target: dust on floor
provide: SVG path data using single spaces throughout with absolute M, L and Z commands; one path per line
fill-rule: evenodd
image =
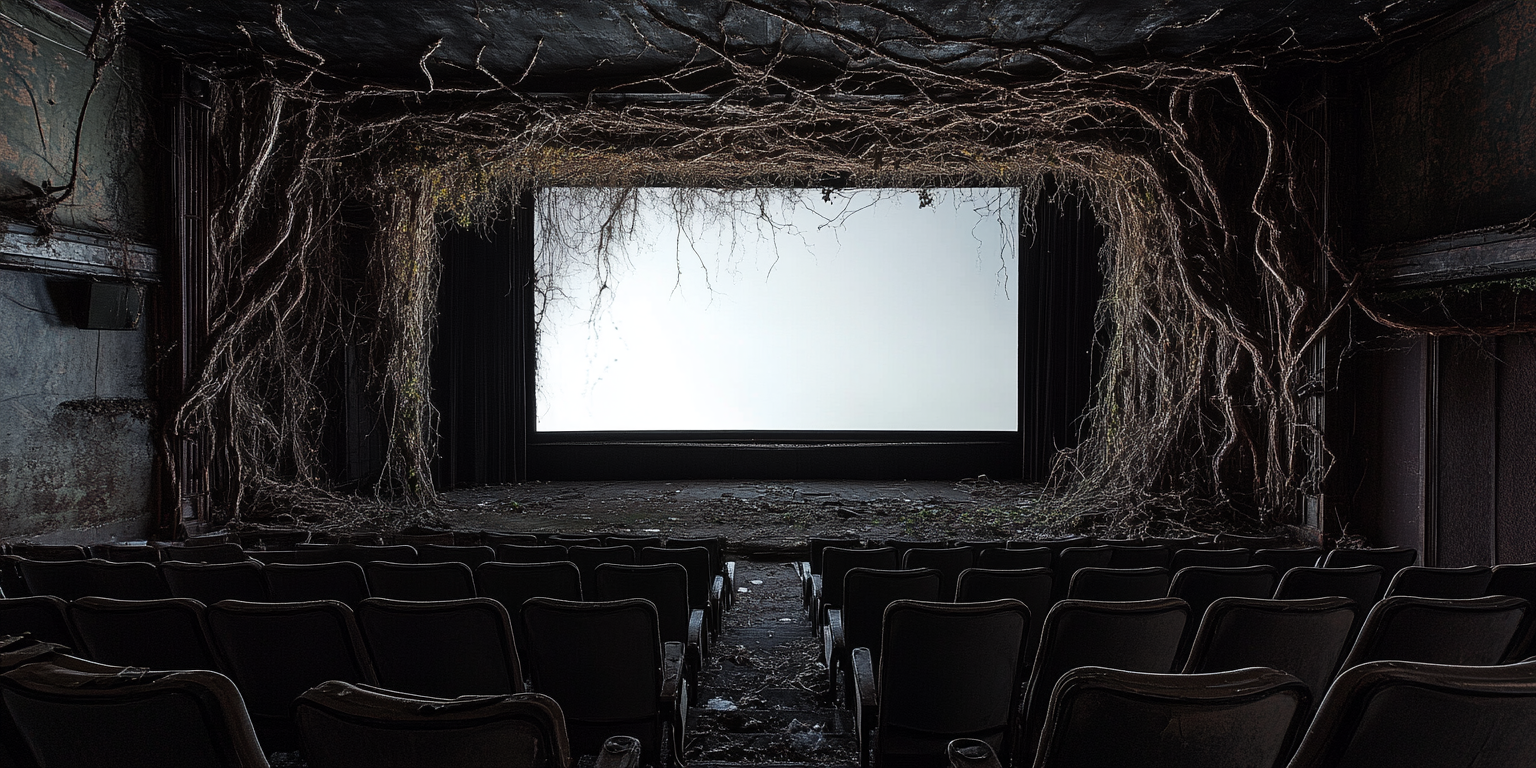
M 597 533 L 609 532 L 724 536 L 740 552 L 770 555 L 803 547 L 810 536 L 853 535 L 868 538 L 1023 538 L 1055 532 L 1058 519 L 1040 507 L 1040 485 L 982 477 L 952 482 L 918 481 L 667 481 L 536 482 L 448 491 L 441 514 L 453 528 L 536 532 Z

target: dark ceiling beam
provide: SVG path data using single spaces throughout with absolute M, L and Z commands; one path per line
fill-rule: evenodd
M 1415 243 L 1387 246 L 1366 252 L 1367 271 L 1377 289 L 1398 289 L 1477 280 L 1503 279 L 1536 275 L 1536 232 L 1515 232 L 1493 229 L 1454 235 Z

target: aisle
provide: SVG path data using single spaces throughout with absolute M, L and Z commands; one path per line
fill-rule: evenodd
M 852 766 L 857 764 L 851 714 L 825 704 L 826 676 L 819 659 L 819 646 L 801 606 L 799 581 L 790 563 L 738 561 L 736 575 L 737 603 L 727 614 L 727 622 L 712 659 L 700 674 L 700 689 L 693 698 L 684 757 L 689 768 L 719 768 L 746 766 Z

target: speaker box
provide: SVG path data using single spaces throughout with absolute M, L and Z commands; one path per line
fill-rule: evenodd
M 143 308 L 144 291 L 142 286 L 125 283 L 92 282 L 87 283 L 81 327 L 87 329 L 114 330 L 132 330 L 137 327 Z

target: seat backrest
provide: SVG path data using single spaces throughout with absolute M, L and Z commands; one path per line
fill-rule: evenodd
M 1184 568 L 1193 566 L 1230 568 L 1250 566 L 1252 551 L 1243 548 L 1223 549 L 1209 549 L 1185 548 L 1174 551 L 1168 567 L 1171 573 L 1175 573 Z
M 1093 546 L 1073 547 L 1064 548 L 1056 554 L 1054 567 L 1056 596 L 1058 600 L 1065 597 L 1069 589 L 1071 580 L 1077 571 L 1086 567 L 1094 567 L 1098 568 L 1109 567 L 1112 555 L 1112 551 L 1108 545 L 1097 545 Z
M 1524 598 L 1536 605 L 1536 563 L 1502 564 L 1493 567 L 1489 584 L 1485 591 L 1485 595 L 1506 595 Z
M 1035 768 L 1080 768 L 1135 765 L 1256 767 L 1271 768 L 1282 764 L 1305 727 L 1311 696 L 1303 682 L 1275 669 L 1255 668 L 1200 674 L 1153 674 L 1090 666 L 1070 670 L 1060 680 L 1052 695 L 1034 763 Z
M 570 546 L 567 551 L 567 560 L 575 563 L 581 572 L 584 592 L 596 595 L 595 573 L 597 566 L 605 564 L 633 565 L 636 561 L 635 551 L 627 546 L 604 547 L 600 546 L 578 546 Z
M 567 561 L 567 548 L 561 545 L 553 544 L 540 545 L 536 544 L 497 544 L 495 547 L 497 555 L 496 559 L 500 562 L 521 563 L 534 563 Z
M 156 565 L 144 562 L 116 562 L 97 559 L 84 561 L 84 568 L 90 573 L 94 588 L 92 595 L 127 600 L 146 600 L 172 597 L 168 587 Z
M 1240 547 L 1242 545 L 1229 545 L 1225 547 L 1217 547 L 1214 543 L 1214 537 L 1194 535 L 1182 536 L 1143 537 L 1141 543 L 1145 545 L 1157 544 L 1169 547 L 1170 551 L 1176 553 L 1182 549 L 1222 549 Z
M 162 561 L 171 561 L 201 563 L 234 563 L 247 560 L 249 556 L 237 543 L 217 543 L 201 545 L 175 545 L 163 547 L 160 553 Z
M 260 603 L 227 600 L 206 608 L 208 626 L 223 668 L 238 686 L 266 751 L 290 751 L 297 746 L 297 734 L 292 725 L 290 708 L 293 701 L 308 688 L 328 680 L 376 684 L 376 678 L 350 608 L 335 600 L 300 602 Z
M 420 563 L 370 562 L 364 567 L 370 596 L 399 600 L 429 601 L 434 600 L 458 600 L 476 597 L 473 572 L 468 565 L 458 562 Z
M 1362 565 L 1348 568 L 1298 567 L 1288 570 L 1282 577 L 1274 595 L 1275 599 L 1289 600 L 1336 596 L 1348 598 L 1356 602 L 1364 614 L 1375 603 L 1384 574 L 1380 565 Z
M 614 601 L 635 598 L 649 600 L 657 610 L 659 632 L 663 642 L 687 642 L 690 607 L 688 596 L 688 572 L 682 565 L 671 563 L 648 565 L 630 565 L 605 563 L 597 566 L 593 576 L 594 599 L 600 601 Z
M 536 545 L 540 543 L 538 535 L 530 533 L 519 533 L 492 531 L 481 531 L 480 540 L 484 545 L 495 547 L 501 544 Z
M 44 643 L 53 643 L 75 649 L 82 647 L 67 618 L 68 601 L 51 595 L 37 595 L 21 597 L 0 598 L 0 636 L 26 636 Z
M 949 548 L 949 544 L 943 540 L 908 539 L 893 538 L 882 541 L 882 546 L 895 549 L 897 553 L 898 568 L 903 561 L 907 553 L 914 549 L 940 549 Z
M 603 546 L 627 546 L 634 550 L 638 562 L 641 551 L 646 548 L 662 548 L 663 538 L 659 536 L 617 535 L 603 536 Z
M 1051 568 L 1054 556 L 1050 549 L 1043 547 L 1025 549 L 1007 549 L 1001 548 L 984 550 L 978 555 L 976 563 L 977 567 L 996 570 L 1008 570 L 1042 568 Z
M 185 598 L 167 598 L 151 600 L 121 600 L 97 597 L 85 597 L 72 602 L 68 612 L 87 657 L 104 664 L 162 669 L 193 669 L 222 670 L 212 647 L 202 602 Z
M 946 599 L 953 595 L 960 573 L 974 565 L 974 553 L 969 548 L 957 547 L 953 548 L 913 548 L 903 556 L 902 567 L 907 569 L 920 568 L 931 568 L 940 572 L 942 579 L 940 594 Z
M 1171 560 L 1172 552 L 1168 546 L 1154 544 L 1152 545 L 1110 545 L 1111 555 L 1109 567 L 1130 569 L 1154 567 L 1167 568 Z
M 210 563 L 171 561 L 160 565 L 160 571 L 173 597 L 194 599 L 206 605 L 228 599 L 255 601 L 267 601 L 268 595 L 261 564 L 253 559 L 236 563 Z
M 1266 565 L 1254 565 L 1243 567 L 1222 567 L 1190 566 L 1175 573 L 1167 595 L 1185 600 L 1190 605 L 1193 624 L 1197 625 L 1209 605 L 1219 598 L 1233 597 L 1267 598 L 1273 595 L 1278 579 L 1275 569 Z
M 393 545 L 354 545 L 350 551 L 350 559 L 362 565 L 377 562 L 402 563 L 416 563 L 418 559 L 417 551 L 413 546 L 402 544 Z
M 997 539 L 999 540 L 958 540 L 954 542 L 954 546 L 965 547 L 971 550 L 976 558 L 980 557 L 981 553 L 990 550 L 999 550 L 1006 549 L 1007 544 L 1006 540 Z
M 653 763 L 660 750 L 661 727 L 664 715 L 660 705 L 663 659 L 656 609 L 646 600 L 634 599 L 606 602 L 572 602 L 533 597 L 523 605 L 523 618 L 528 631 L 527 670 L 536 690 L 556 700 L 565 716 L 573 753 L 593 754 L 610 735 L 627 735 L 640 739 Z
M 954 601 L 960 603 L 1012 599 L 1020 601 L 1028 608 L 1031 619 L 1026 646 L 1026 658 L 1032 660 L 1037 647 L 1043 620 L 1054 601 L 1053 574 L 1049 568 L 1040 568 L 998 570 L 973 568 L 961 573 Z
M 523 677 L 508 612 L 499 602 L 486 598 L 426 602 L 393 600 L 375 597 L 363 601 L 356 611 L 356 620 L 381 687 L 426 696 L 449 698 L 473 694 L 510 694 L 524 691 Z
M 1291 544 L 1291 540 L 1280 536 L 1255 536 L 1223 533 L 1217 535 L 1214 540 L 1215 546 L 1225 548 L 1241 547 L 1253 550 L 1282 548 Z
M 964 737 L 984 739 L 1002 753 L 1018 708 L 1021 684 L 1029 666 L 1024 647 L 1030 621 L 1028 609 L 1014 599 L 961 604 L 897 600 L 887 607 L 882 634 L 883 652 L 877 665 L 880 700 L 876 764 L 898 763 L 902 757 L 912 764 L 941 764 L 949 740 Z
M 1386 591 L 1387 596 L 1405 595 L 1451 599 L 1464 599 L 1484 596 L 1492 576 L 1492 569 L 1485 566 L 1468 566 L 1460 568 L 1437 568 L 1418 566 L 1408 566 L 1398 571 L 1391 581 Z
M 38 561 L 27 559 L 13 560 L 31 595 L 52 595 L 66 601 L 94 594 L 97 589 L 95 571 L 89 568 L 85 559 L 49 561 Z
M 317 600 L 336 600 L 353 607 L 370 596 L 366 576 L 362 566 L 349 560 L 299 564 L 282 564 L 276 563 L 265 565 L 262 572 L 267 584 L 269 599 L 278 602 L 303 602 Z
M 1278 669 L 1298 678 L 1315 693 L 1313 706 L 1327 689 L 1347 650 L 1359 608 L 1348 598 L 1327 597 L 1304 600 L 1275 600 L 1228 596 L 1212 603 L 1201 621 L 1183 669 L 1184 673 L 1203 673 L 1257 667 Z
M 247 553 L 251 559 L 264 565 L 273 564 L 295 564 L 301 561 L 300 551 L 289 549 L 285 550 L 277 549 L 270 550 L 252 550 Z
M 823 552 L 828 548 L 851 549 L 861 549 L 862 542 L 856 538 L 835 538 L 811 537 L 809 541 L 809 555 L 810 573 L 815 574 L 822 574 Z
M 1502 666 L 1456 666 L 1394 661 L 1364 663 L 1343 671 L 1328 691 L 1288 768 L 1368 768 L 1376 766 L 1441 766 L 1446 765 L 1523 766 L 1536 764 L 1536 661 Z
M 709 551 L 712 559 L 712 569 L 717 572 L 721 571 L 725 562 L 725 549 L 726 541 L 724 537 L 718 536 L 680 537 L 668 536 L 664 546 L 668 548 L 680 548 L 703 547 Z
M 1189 605 L 1173 597 L 1156 600 L 1125 602 L 1099 602 L 1067 600 L 1056 603 L 1047 614 L 1024 696 L 1024 725 L 1013 765 L 1023 765 L 1034 751 L 1035 742 L 1045 718 L 1048 699 L 1056 683 L 1068 670 L 1083 666 L 1101 666 L 1132 671 L 1171 673 L 1185 627 L 1190 620 Z
M 1126 601 L 1149 600 L 1168 596 L 1171 577 L 1166 568 L 1158 567 L 1128 568 L 1104 568 L 1090 567 L 1078 569 L 1073 576 L 1068 591 L 1069 599 L 1101 601 Z
M 601 537 L 591 536 L 579 536 L 554 534 L 548 537 L 548 543 L 564 546 L 568 548 L 574 546 L 602 547 L 603 545 Z
M 868 648 L 874 661 L 881 659 L 882 621 L 888 606 L 897 600 L 939 601 L 949 597 L 943 591 L 942 574 L 934 568 L 922 568 L 899 570 L 885 570 L 862 568 L 853 568 L 845 575 L 842 611 L 843 630 L 847 648 Z
M 1256 549 L 1250 559 L 1250 563 L 1257 565 L 1261 564 L 1273 566 L 1282 577 L 1289 569 L 1297 567 L 1317 567 L 1324 553 L 1319 547 L 1304 547 L 1306 548 L 1274 549 Z
M 1536 606 L 1536 562 L 1525 564 L 1503 564 L 1494 566 L 1489 584 L 1485 591 L 1486 595 L 1505 595 L 1524 598 Z M 1533 632 L 1532 638 L 1524 650 L 1517 652 L 1516 658 L 1525 658 L 1536 654 L 1536 632 Z
M 294 717 L 302 737 L 305 762 L 314 768 L 411 768 L 424 765 L 465 766 L 495 764 L 533 768 L 565 768 L 572 764 L 562 712 L 552 698 L 534 693 L 468 697 L 451 701 L 329 680 L 308 690 L 294 704 Z
M 864 544 L 858 539 L 836 539 L 820 538 L 820 536 L 811 536 L 811 555 L 808 562 L 811 566 L 811 573 L 822 573 L 822 553 L 830 547 L 835 547 L 841 550 L 856 550 Z
M 491 546 L 465 546 L 434 544 L 415 544 L 418 563 L 458 562 L 466 565 L 473 569 L 486 562 L 490 562 L 496 559 L 496 551 Z
M 161 560 L 159 548 L 144 544 L 98 544 L 90 547 L 91 557 L 117 562 L 146 562 L 158 564 Z
M 821 605 L 825 607 L 838 608 L 842 605 L 843 581 L 848 571 L 854 568 L 868 568 L 893 570 L 899 567 L 897 551 L 889 547 L 866 549 L 853 549 L 829 547 L 822 552 L 822 586 Z
M 296 561 L 307 564 L 311 563 L 356 562 L 359 556 L 355 553 L 356 545 L 348 544 L 322 544 L 300 543 L 295 545 Z
M 1340 549 L 1332 550 L 1323 558 L 1322 566 L 1330 568 L 1346 568 L 1361 565 L 1380 565 L 1384 570 L 1383 579 L 1376 597 L 1378 600 L 1383 596 L 1388 585 L 1398 571 L 1415 563 L 1417 559 L 1417 552 L 1414 548 L 1404 547 L 1387 547 L 1344 550 Z
M 229 679 L 217 672 L 198 670 L 168 671 L 131 670 L 83 671 L 48 663 L 28 664 L 0 675 L 0 699 L 39 763 L 50 766 L 238 766 L 242 768 L 264 768 L 267 764 L 241 697 Z
M 502 604 L 510 616 L 517 648 L 526 668 L 527 662 L 526 649 L 528 641 L 522 619 L 522 607 L 527 600 L 538 596 L 567 601 L 582 601 L 583 595 L 579 570 L 569 561 L 534 563 L 486 563 L 475 570 L 477 593 L 482 597 L 493 599 Z
M 87 548 L 81 545 L 69 545 L 61 544 L 57 545 L 20 543 L 11 545 L 10 554 L 33 561 L 57 561 L 84 560 L 90 558 Z
M 1510 656 L 1526 647 L 1533 617 L 1531 604 L 1520 597 L 1496 596 L 1462 600 L 1397 596 L 1385 598 L 1370 611 L 1344 664 L 1345 668 L 1372 661 L 1391 660 L 1460 665 L 1494 665 L 1510 660 Z
M 705 547 L 673 548 L 645 547 L 640 550 L 638 562 L 642 565 L 651 565 L 671 563 L 683 566 L 687 572 L 688 580 L 689 601 L 692 608 L 704 608 L 709 601 L 714 574 L 709 551 Z

